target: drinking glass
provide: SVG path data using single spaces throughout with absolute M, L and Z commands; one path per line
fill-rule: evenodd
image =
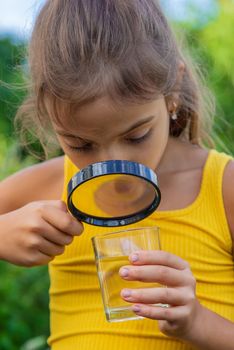
M 160 245 L 159 228 L 154 226 L 155 227 L 149 227 L 133 228 L 116 232 L 99 235 L 92 238 L 92 242 L 94 250 L 96 264 L 100 286 L 105 313 L 107 321 L 112 322 L 117 322 L 143 318 L 135 314 L 131 309 L 132 304 L 125 301 L 121 298 L 120 293 L 123 288 L 137 289 L 138 288 L 146 288 L 159 287 L 159 283 L 147 283 L 136 281 L 127 281 L 121 278 L 119 274 L 119 269 L 123 266 L 130 265 L 129 255 L 140 250 L 160 250 Z

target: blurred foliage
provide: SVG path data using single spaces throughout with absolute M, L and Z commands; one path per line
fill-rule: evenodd
M 48 294 L 49 282 L 47 267 L 38 267 L 30 269 L 14 266 L 4 262 L 0 262 L 0 274 L 1 278 L 0 289 L 0 298 L 1 302 L 0 311 L 0 350 L 44 350 L 48 347 L 46 343 L 49 332 Z M 22 168 L 30 165 L 38 161 L 26 153 L 20 146 L 14 131 L 13 120 L 16 111 L 24 96 L 24 91 L 20 87 L 23 83 L 22 72 L 17 68 L 22 62 L 24 44 L 15 44 L 12 38 L 5 38 L 0 41 L 0 180 Z
M 214 126 L 214 130 L 218 135 L 221 141 L 217 146 L 221 150 L 227 150 L 234 155 L 234 117 L 233 100 L 234 72 L 232 68 L 234 60 L 233 42 L 234 32 L 234 2 L 230 0 L 219 1 L 214 2 L 220 7 L 218 12 L 209 17 L 207 21 L 193 21 L 187 20 L 179 21 L 174 25 L 183 31 L 193 56 L 200 66 L 205 67 L 207 83 L 217 98 L 217 111 Z M 46 267 L 40 267 L 29 269 L 16 267 L 1 261 L 0 266 L 0 273 L 1 277 L 0 290 L 1 305 L 0 310 L 0 350 L 45 350 L 49 327 L 48 302 L 48 291 L 49 281 Z M 37 161 L 30 156 L 20 146 L 13 129 L 13 118 L 17 109 L 24 96 L 24 91 L 20 87 L 23 82 L 22 72 L 17 67 L 23 63 L 24 43 L 17 43 L 11 38 L 0 39 L 0 179 L 16 171 Z
M 22 63 L 22 59 L 24 50 L 24 46 L 22 43 L 16 44 L 13 43 L 13 39 L 9 38 L 4 38 L 0 40 L 0 133 L 7 137 L 12 136 L 13 132 L 13 127 L 12 120 L 15 114 L 17 107 L 20 103 L 23 98 L 24 94 L 23 89 L 18 89 L 15 87 L 22 85 L 22 72 L 18 68 Z M 11 87 L 11 84 L 14 84 L 15 88 Z
M 1 285 L 0 283 L 0 298 L 1 302 L 0 313 L 0 350 L 44 350 L 46 347 L 46 339 L 48 335 L 49 324 L 48 305 L 48 291 L 49 285 L 48 278 L 47 267 L 35 267 L 31 269 L 27 268 L 18 267 L 2 262 L 1 261 L 0 266 Z M 28 340 L 34 337 L 29 344 Z
M 223 150 L 234 155 L 234 111 L 233 107 L 234 87 L 234 72 L 233 68 L 234 56 L 233 46 L 234 30 L 234 0 L 213 1 L 217 7 L 218 11 L 209 16 L 207 12 L 208 22 L 201 21 L 202 24 L 198 25 L 199 22 L 189 21 L 181 21 L 175 24 L 176 28 L 179 27 L 179 32 L 182 28 L 189 51 L 192 55 L 194 59 L 201 67 L 206 76 L 206 82 L 216 98 L 216 102 L 217 106 L 213 129 L 217 139 L 216 146 L 219 150 Z M 196 16 L 204 17 L 204 12 L 202 16 L 199 12 Z
M 204 59 L 206 56 L 207 70 L 209 70 L 209 84 L 214 93 L 217 98 L 217 110 L 214 128 L 220 138 L 234 156 L 234 111 L 233 107 L 234 89 L 234 72 L 233 68 L 234 58 L 233 42 L 234 34 L 234 0 L 225 0 L 220 3 L 220 10 L 218 18 L 214 20 L 202 31 L 198 34 L 198 42 L 203 42 L 203 48 L 202 52 Z

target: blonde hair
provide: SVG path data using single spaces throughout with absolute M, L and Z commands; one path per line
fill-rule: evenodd
M 36 21 L 29 46 L 29 62 L 31 81 L 28 96 L 18 111 L 16 118 L 16 122 L 20 127 L 23 136 L 28 131 L 40 140 L 45 150 L 47 149 L 52 118 L 61 123 L 65 122 L 64 116 L 83 105 L 94 101 L 104 96 L 108 96 L 117 103 L 140 103 L 154 99 L 161 93 L 168 101 L 176 91 L 179 96 L 179 101 L 176 121 L 171 120 L 170 134 L 175 137 L 184 137 L 192 143 L 201 144 L 207 144 L 210 140 L 210 134 L 212 102 L 208 97 L 205 102 L 203 96 L 211 96 L 206 92 L 202 91 L 198 71 L 182 54 L 178 44 L 157 0 L 47 0 L 40 12 Z M 177 85 L 178 68 L 181 61 L 186 65 L 181 84 Z

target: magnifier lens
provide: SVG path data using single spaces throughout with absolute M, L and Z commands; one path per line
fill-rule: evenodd
M 73 176 L 68 185 L 68 207 L 71 212 L 77 219 L 93 225 L 104 226 L 120 226 L 130 224 L 139 221 L 152 213 L 158 206 L 161 198 L 160 191 L 157 185 L 157 177 L 153 170 L 139 163 L 132 162 L 121 160 L 112 160 L 103 162 L 95 163 L 90 165 Z
M 81 211 L 89 216 L 93 216 L 100 215 L 107 218 L 132 215 L 145 209 L 152 203 L 155 197 L 155 191 L 153 186 L 148 182 L 141 178 L 130 175 L 120 174 L 108 175 L 91 179 L 91 180 L 80 185 L 75 191 L 73 195 L 73 203 L 78 210 Z

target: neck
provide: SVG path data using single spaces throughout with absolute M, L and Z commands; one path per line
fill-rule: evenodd
M 166 173 L 172 173 L 177 172 L 184 169 L 191 168 L 192 164 L 196 166 L 194 163 L 194 157 L 192 160 L 190 157 L 192 152 L 198 153 L 196 152 L 202 149 L 197 145 L 192 145 L 189 141 L 171 137 L 170 136 L 164 153 L 157 168 L 157 174 L 162 175 Z

